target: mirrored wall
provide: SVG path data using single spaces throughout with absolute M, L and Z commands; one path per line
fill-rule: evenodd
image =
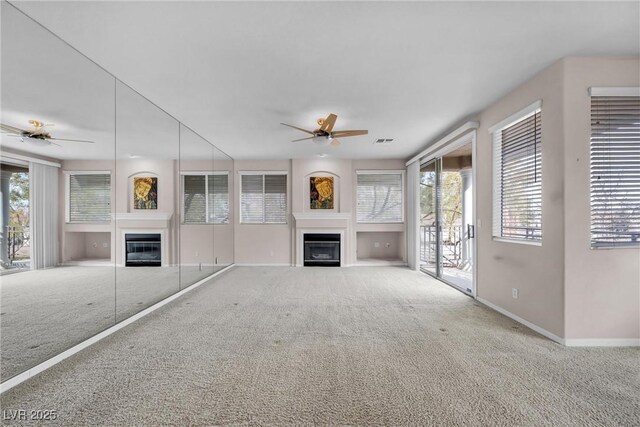
M 0 380 L 4 382 L 177 292 L 208 278 L 233 262 L 232 192 L 233 160 L 202 137 L 7 3 L 2 1 L 2 73 L 0 158 L 2 209 L 0 288 Z M 33 46 L 38 46 L 38 62 L 46 68 L 33 63 Z

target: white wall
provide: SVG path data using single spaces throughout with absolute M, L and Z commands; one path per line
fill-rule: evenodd
M 477 180 L 478 296 L 564 339 L 633 340 L 640 339 L 640 249 L 590 250 L 590 99 L 587 91 L 590 86 L 640 86 L 640 60 L 636 58 L 568 58 L 555 63 L 503 97 L 479 114 L 480 127 L 477 134 Z M 495 241 L 492 237 L 492 151 L 489 127 L 539 99 L 542 100 L 542 168 L 543 232 L 542 247 Z M 512 288 L 519 288 L 519 299 L 512 299 Z
M 564 335 L 564 271 L 563 128 L 563 94 L 562 87 L 564 68 L 563 62 L 557 62 L 514 90 L 480 113 L 479 118 L 480 126 L 477 132 L 477 158 L 476 162 L 478 239 L 477 246 L 477 296 L 525 319 L 560 337 Z M 492 139 L 488 128 L 538 100 L 542 100 L 542 202 L 543 206 L 542 225 L 542 247 L 496 241 L 492 237 Z M 519 289 L 519 299 L 512 299 L 512 288 Z
M 590 143 L 590 100 L 587 91 L 590 86 L 640 86 L 640 60 L 632 58 L 569 58 L 563 62 L 565 69 L 563 94 L 565 123 L 564 132 L 565 227 L 565 334 L 567 339 L 589 339 L 598 338 L 621 339 L 640 338 L 640 248 L 590 250 Z

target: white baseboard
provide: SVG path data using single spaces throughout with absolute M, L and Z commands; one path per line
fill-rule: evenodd
M 560 337 L 518 316 L 480 297 L 477 297 L 476 300 L 498 312 L 522 324 L 544 336 L 560 344 L 565 345 L 565 339 Z
M 292 267 L 293 265 L 289 263 L 236 263 L 233 265 L 238 266 L 259 267 L 274 267 L 278 266 L 282 267 L 284 266 L 288 267 Z
M 162 300 L 140 312 L 91 337 L 84 341 L 41 363 L 23 372 L 0 384 L 0 394 L 3 393 L 21 383 L 51 367 L 119 330 L 145 316 L 170 302 L 176 299 L 198 287 L 212 278 L 226 271 L 235 265 L 231 264 L 223 269 L 214 273 L 186 288 Z
M 586 339 L 565 339 L 565 345 L 571 347 L 640 347 L 640 339 L 631 338 L 609 339 L 592 339 L 588 338 Z

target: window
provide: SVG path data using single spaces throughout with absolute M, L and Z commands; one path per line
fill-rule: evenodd
M 538 102 L 490 129 L 493 134 L 494 176 L 493 237 L 511 239 L 519 241 L 542 242 L 542 202 L 541 161 L 541 103 Z
M 591 170 L 590 174 L 591 248 L 640 246 L 640 89 L 635 90 L 635 96 L 607 96 L 606 93 L 620 95 L 619 91 L 604 90 L 603 96 L 593 96 L 598 91 L 591 89 L 591 131 L 590 146 Z
M 240 223 L 259 224 L 285 224 L 287 221 L 287 175 L 283 172 L 269 172 L 249 173 L 245 172 L 241 174 L 241 188 Z
M 357 223 L 403 223 L 403 171 L 357 171 Z
M 211 174 L 187 174 L 183 175 L 183 222 L 187 224 L 229 224 L 229 202 L 228 179 L 228 172 L 220 172 Z
M 111 207 L 111 177 L 110 172 L 66 172 L 66 188 L 67 198 L 66 221 L 69 223 L 98 223 L 110 221 Z

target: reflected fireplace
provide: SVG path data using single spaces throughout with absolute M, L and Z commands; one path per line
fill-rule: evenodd
M 327 266 L 338 267 L 341 265 L 340 254 L 340 234 L 309 234 L 305 233 L 303 237 L 304 245 L 304 266 Z
M 125 266 L 156 266 L 160 267 L 162 263 L 161 249 L 162 243 L 161 238 L 161 234 L 157 233 L 146 234 L 128 233 L 125 236 L 125 253 L 126 257 L 125 262 Z

